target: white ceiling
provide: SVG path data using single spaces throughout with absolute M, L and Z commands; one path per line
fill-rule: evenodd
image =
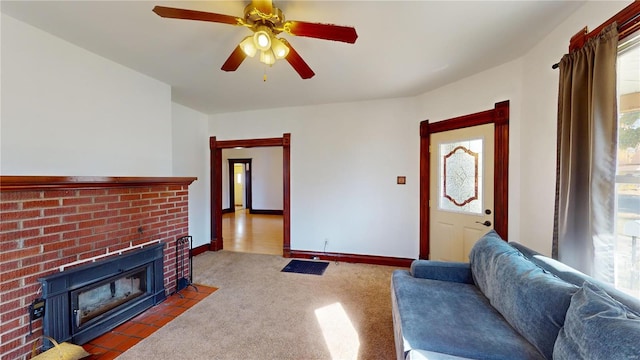
M 173 101 L 208 114 L 281 107 L 414 96 L 520 57 L 580 6 L 584 1 L 276 1 L 275 5 L 284 12 L 286 19 L 328 23 L 355 27 L 359 36 L 355 44 L 351 44 L 300 37 L 283 34 L 316 73 L 315 77 L 303 81 L 286 61 L 279 61 L 271 67 L 266 67 L 255 58 L 247 58 L 236 72 L 224 72 L 219 69 L 240 40 L 251 33 L 247 28 L 215 23 L 162 18 L 151 12 L 154 6 L 159 5 L 241 16 L 248 1 L 3 1 L 0 6 L 3 13 L 37 27 L 97 54 L 171 85 Z M 262 81 L 266 70 L 267 82 Z

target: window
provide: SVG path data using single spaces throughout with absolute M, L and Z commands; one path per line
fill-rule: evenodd
M 640 30 L 620 42 L 618 54 L 617 74 L 618 94 L 618 135 L 616 185 L 616 224 L 614 264 L 615 286 L 621 290 L 640 298 Z
M 483 204 L 482 192 L 483 186 L 482 182 L 483 178 L 482 170 L 483 168 L 483 139 L 472 139 L 469 140 L 451 143 L 444 143 L 439 145 L 439 158 L 440 163 L 439 176 L 441 183 L 439 187 L 439 207 L 441 210 L 476 214 L 482 214 Z

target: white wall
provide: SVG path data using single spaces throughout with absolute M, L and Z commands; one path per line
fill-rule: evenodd
M 282 147 L 258 147 L 256 148 L 234 149 L 224 149 L 222 152 L 222 185 L 223 209 L 229 207 L 228 159 L 252 159 L 251 168 L 252 209 L 261 210 L 283 210 L 283 152 Z
M 323 251 L 325 238 L 328 242 L 326 251 L 331 252 L 399 257 L 416 257 L 418 253 L 419 127 L 412 99 L 392 99 L 377 101 L 291 108 L 215 115 L 210 118 L 210 134 L 221 140 L 278 137 L 291 132 L 291 247 L 295 250 Z M 407 176 L 407 185 L 395 185 L 397 175 Z
M 2 74 L 1 144 L 0 171 L 3 175 L 165 176 L 172 173 L 171 95 L 169 86 L 103 58 L 3 14 L 1 26 Z
M 587 25 L 589 29 L 594 29 L 629 4 L 631 1 L 622 1 L 596 2 L 588 1 L 571 16 L 562 23 L 527 54 L 523 58 L 523 96 L 521 119 L 520 155 L 521 171 L 521 203 L 516 212 L 520 218 L 521 225 L 519 242 L 550 256 L 552 243 L 554 214 L 557 117 L 558 71 L 551 68 L 552 64 L 557 63 L 568 50 L 569 39 L 582 28 Z
M 207 116 L 204 114 L 178 104 L 172 103 L 172 124 L 173 176 L 198 177 L 189 187 L 189 233 L 193 238 L 193 246 L 195 247 L 209 243 L 211 238 L 210 217 L 210 194 L 209 153 L 207 129 Z

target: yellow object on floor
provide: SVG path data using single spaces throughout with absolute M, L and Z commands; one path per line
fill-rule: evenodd
M 60 343 L 48 336 L 42 336 L 48 340 L 55 346 L 37 355 L 35 355 L 36 348 L 34 348 L 32 360 L 76 360 L 84 358 L 91 355 L 81 346 L 66 342 Z

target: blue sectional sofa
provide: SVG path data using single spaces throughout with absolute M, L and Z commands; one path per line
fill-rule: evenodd
M 640 300 L 632 297 L 552 259 L 543 256 L 522 245 L 503 241 L 495 231 L 490 231 L 477 242 L 471 251 L 468 263 L 415 260 L 409 270 L 397 270 L 392 274 L 391 291 L 397 360 L 509 359 L 640 359 Z

